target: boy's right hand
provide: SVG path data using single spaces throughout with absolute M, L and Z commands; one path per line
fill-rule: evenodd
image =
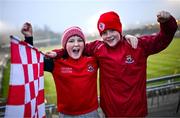
M 55 58 L 57 55 L 57 53 L 53 51 L 51 52 L 47 52 L 46 51 L 45 56 L 52 58 Z
M 24 22 L 23 28 L 22 26 L 21 33 L 26 37 L 32 37 L 32 33 L 33 33 L 32 29 L 32 25 L 30 23 L 26 22 L 25 24 Z

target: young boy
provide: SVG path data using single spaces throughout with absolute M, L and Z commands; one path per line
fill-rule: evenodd
M 138 44 L 137 49 L 133 49 L 127 42 L 122 35 L 122 25 L 119 17 L 117 13 L 111 11 L 105 13 L 101 15 L 98 21 L 97 26 L 101 37 L 102 37 L 103 41 L 96 41 L 92 42 L 86 46 L 86 52 L 90 55 L 94 55 L 98 59 L 100 71 L 100 105 L 106 117 L 145 117 L 147 114 L 147 109 L 146 86 L 146 74 L 147 60 L 148 56 L 159 52 L 166 48 L 172 40 L 177 29 L 177 24 L 175 19 L 167 12 L 163 11 L 159 12 L 157 16 L 157 20 L 160 24 L 160 32 L 155 35 L 150 35 L 142 36 L 138 38 Z

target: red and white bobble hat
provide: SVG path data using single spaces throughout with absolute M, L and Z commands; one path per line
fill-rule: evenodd
M 78 36 L 82 38 L 84 42 L 85 45 L 86 40 L 85 42 L 85 37 L 82 31 L 79 27 L 75 26 L 74 26 L 72 27 L 71 27 L 65 30 L 62 36 L 61 40 L 61 44 L 64 49 L 65 49 L 66 45 L 67 42 L 70 37 L 74 36 Z
M 103 32 L 110 29 L 113 29 L 119 32 L 120 33 L 122 33 L 122 25 L 118 14 L 113 11 L 109 11 L 111 12 L 107 12 L 102 14 L 101 15 L 98 21 L 97 26 L 97 27 L 99 31 L 99 32 L 101 36 Z

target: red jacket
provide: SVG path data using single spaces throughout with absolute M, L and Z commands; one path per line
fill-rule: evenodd
M 84 57 L 86 56 L 82 57 L 78 60 L 74 60 L 69 58 L 67 59 L 62 59 L 62 58 L 54 60 L 54 69 L 52 73 L 55 81 L 57 94 L 57 101 L 58 111 L 66 114 L 77 115 L 87 113 L 97 109 L 98 108 L 97 91 L 97 71 L 98 65 L 97 67 L 96 59 L 92 57 Z
M 146 86 L 146 75 L 147 59 L 149 55 L 157 53 L 161 51 L 167 47 L 172 40 L 175 33 L 177 29 L 177 24 L 173 16 L 167 23 L 161 24 L 161 28 L 160 32 L 155 35 L 141 36 L 139 40 L 137 49 L 133 49 L 126 41 L 125 39 L 121 41 L 113 48 L 109 47 L 101 41 L 96 41 L 88 44 L 86 48 L 86 52 L 90 54 L 94 54 L 97 58 L 99 62 L 100 72 L 100 105 L 106 116 L 110 117 L 121 116 L 147 116 L 147 109 Z

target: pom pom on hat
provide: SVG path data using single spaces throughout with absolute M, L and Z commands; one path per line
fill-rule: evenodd
M 72 27 L 71 27 L 65 30 L 62 36 L 61 40 L 61 44 L 64 49 L 65 49 L 66 45 L 67 42 L 70 37 L 74 36 L 78 36 L 82 38 L 85 44 L 85 37 L 82 31 L 79 27 L 75 26 L 74 26 Z
M 113 29 L 119 32 L 120 33 L 122 33 L 122 25 L 118 14 L 113 11 L 109 11 L 111 12 L 107 12 L 102 14 L 101 15 L 98 21 L 97 27 L 99 31 L 99 32 L 101 36 L 103 32 L 109 29 Z

